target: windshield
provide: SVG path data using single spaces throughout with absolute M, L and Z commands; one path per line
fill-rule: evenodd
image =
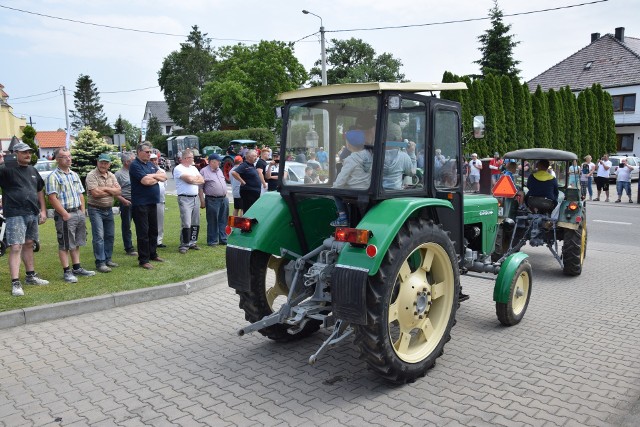
M 293 102 L 289 109 L 288 122 L 286 123 L 285 152 L 280 154 L 284 159 L 283 185 L 288 185 L 357 190 L 366 190 L 370 187 L 373 156 L 372 151 L 375 135 L 378 98 L 374 96 L 355 96 L 347 98 Z

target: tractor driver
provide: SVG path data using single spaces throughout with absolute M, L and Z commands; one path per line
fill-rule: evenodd
M 549 166 L 550 164 L 548 160 L 543 159 L 538 161 L 536 164 L 536 172 L 530 175 L 527 181 L 527 186 L 528 190 L 527 197 L 532 196 L 543 197 L 551 200 L 558 204 L 559 191 L 557 179 L 549 172 Z

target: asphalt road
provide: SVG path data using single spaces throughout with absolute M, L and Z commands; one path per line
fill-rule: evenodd
M 639 230 L 640 205 L 593 203 L 588 204 L 589 247 L 582 276 L 565 278 L 546 248 L 525 248 L 533 268 L 533 292 L 528 310 L 521 324 L 506 329 L 498 324 L 492 299 L 492 281 L 464 276 L 463 285 L 471 297 L 458 311 L 457 322 L 443 356 L 425 378 L 404 386 L 389 386 L 367 370 L 350 341 L 325 354 L 313 367 L 306 361 L 328 335 L 324 330 L 305 340 L 289 344 L 276 344 L 256 334 L 238 338 L 237 329 L 246 324 L 235 293 L 222 282 L 196 293 L 52 321 L 0 330 L 0 426 L 56 425 L 70 426 L 199 425 L 259 425 L 298 426 L 302 425 L 401 426 L 411 425 L 546 426 L 640 426 L 640 291 L 634 269 L 640 259 Z

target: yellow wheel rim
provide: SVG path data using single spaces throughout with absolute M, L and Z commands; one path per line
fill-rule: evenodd
M 583 224 L 583 226 L 581 232 L 581 244 L 580 261 L 580 265 L 582 265 L 585 257 L 586 249 L 587 233 L 586 224 Z
M 448 254 L 442 246 L 434 243 L 425 243 L 418 247 L 402 264 L 395 282 L 395 287 L 391 293 L 388 316 L 389 336 L 398 357 L 408 363 L 420 362 L 433 352 L 445 333 L 452 313 L 455 285 L 453 268 Z M 414 264 L 417 258 L 419 265 Z
M 512 295 L 512 310 L 514 315 L 518 316 L 522 313 L 526 306 L 527 301 L 527 297 L 529 293 L 530 285 L 530 279 L 528 274 L 525 270 L 517 277 Z
M 271 256 L 268 262 L 267 267 L 268 267 L 266 281 L 265 279 L 266 287 L 265 293 L 268 304 L 272 311 L 278 310 L 277 309 L 280 304 L 276 304 L 276 299 L 283 296 L 285 300 L 288 295 L 288 289 L 286 283 L 283 283 L 282 278 L 283 275 L 278 273 L 283 262 L 282 258 Z M 269 285 L 273 282 L 273 286 Z

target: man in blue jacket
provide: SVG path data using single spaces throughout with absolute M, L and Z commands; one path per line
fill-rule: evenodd
M 528 190 L 527 197 L 533 196 L 544 197 L 553 201 L 557 204 L 558 201 L 559 191 L 557 179 L 549 172 L 549 160 L 539 160 L 536 165 L 536 172 L 530 175 L 527 181 L 527 186 Z

